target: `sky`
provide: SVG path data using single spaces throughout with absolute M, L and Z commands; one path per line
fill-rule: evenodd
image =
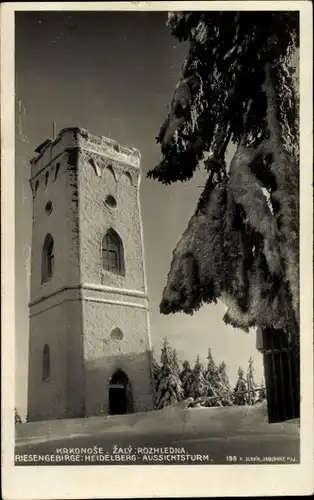
M 173 250 L 195 209 L 205 178 L 205 172 L 200 168 L 191 181 L 167 186 L 146 178 L 145 174 L 161 160 L 161 153 L 155 139 L 166 116 L 188 47 L 171 36 L 166 25 L 167 14 L 163 12 L 16 12 L 15 61 L 16 124 L 16 164 L 15 168 L 16 208 L 16 405 L 22 415 L 26 412 L 29 319 L 28 315 L 29 271 L 32 216 L 32 198 L 29 183 L 30 171 L 29 160 L 33 157 L 35 148 L 51 135 L 54 121 L 57 129 L 75 126 L 87 129 L 91 134 L 109 137 L 128 147 L 140 149 L 143 176 L 140 193 L 144 235 L 145 259 L 150 309 L 151 337 L 157 356 L 160 352 L 160 346 L 165 336 L 176 350 L 181 360 L 187 359 L 193 364 L 198 353 L 205 365 L 209 346 L 216 362 L 226 361 L 230 382 L 235 384 L 239 365 L 246 369 L 250 355 L 254 361 L 257 383 L 263 378 L 262 356 L 256 349 L 255 332 L 248 334 L 224 324 L 222 320 L 225 309 L 221 304 L 205 306 L 192 316 L 181 314 L 164 316 L 159 313 L 159 304 L 169 269 Z

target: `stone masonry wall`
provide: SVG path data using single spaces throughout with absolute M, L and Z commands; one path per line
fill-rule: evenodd
M 81 279 L 84 284 L 101 285 L 93 290 L 83 290 L 83 315 L 84 347 L 86 378 L 86 410 L 89 415 L 108 411 L 109 379 L 118 368 L 124 370 L 131 382 L 135 411 L 152 409 L 152 394 L 148 304 L 147 300 L 143 256 L 143 247 L 138 193 L 140 178 L 140 168 L 105 156 L 88 144 L 83 144 L 79 162 L 79 203 L 80 225 Z M 111 227 L 117 232 L 123 243 L 125 267 L 125 276 L 120 276 L 103 270 L 101 248 L 102 238 Z M 121 328 L 125 338 L 118 342 L 111 339 L 110 334 L 115 327 Z M 107 207 L 105 201 L 108 194 L 116 199 L 116 208 Z M 123 290 L 130 291 L 126 295 Z
M 29 370 L 28 411 L 28 420 L 30 421 L 59 418 L 64 418 L 66 415 L 66 385 L 67 369 L 66 356 L 67 352 L 66 339 L 66 324 L 65 319 L 67 312 L 67 303 L 65 302 L 56 306 L 43 310 L 43 312 L 31 315 L 30 322 Z M 46 380 L 42 380 L 42 357 L 44 344 L 48 344 L 50 349 L 50 377 Z
M 84 370 L 83 365 L 81 306 L 79 294 L 71 298 L 77 302 L 71 302 L 64 291 L 69 287 L 79 286 L 80 280 L 77 216 L 77 184 L 76 180 L 77 160 L 72 152 L 60 151 L 56 157 L 54 151 L 50 151 L 50 160 L 44 169 L 33 170 L 37 174 L 30 180 L 33 193 L 33 218 L 31 276 L 30 331 L 28 402 L 28 415 L 30 419 L 58 418 L 78 412 L 82 413 L 82 394 L 77 395 L 78 381 L 83 380 Z M 54 270 L 52 278 L 42 283 L 42 250 L 45 238 L 49 232 L 54 240 Z M 45 344 L 49 344 L 52 372 L 50 380 L 42 381 L 42 349 Z M 45 207 L 48 202 L 52 203 L 51 213 L 46 213 Z
M 152 393 L 148 336 L 147 323 L 147 310 L 124 306 L 108 305 L 89 302 L 84 304 L 84 341 L 86 376 L 86 410 L 88 415 L 94 415 L 108 412 L 109 380 L 117 369 L 123 370 L 127 375 L 131 383 L 132 388 L 135 411 L 142 411 L 152 409 Z M 115 341 L 109 336 L 115 327 L 121 328 L 124 336 L 122 341 Z
M 123 167 L 120 163 L 111 161 L 94 154 L 83 151 L 80 155 L 79 189 L 80 207 L 81 263 L 81 279 L 83 283 L 95 283 L 145 291 L 143 267 L 141 231 L 137 195 L 139 175 L 139 170 L 131 167 Z M 102 238 L 110 227 L 114 229 L 120 237 L 123 243 L 125 263 L 125 278 L 103 271 L 101 249 Z M 110 208 L 104 203 L 108 195 L 113 196 L 117 203 L 116 208 Z M 97 175 L 91 161 L 100 169 L 101 176 Z

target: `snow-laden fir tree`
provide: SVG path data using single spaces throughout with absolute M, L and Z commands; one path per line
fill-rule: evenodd
M 213 374 L 216 366 L 214 361 L 212 353 L 211 348 L 208 348 L 207 363 L 206 372 L 206 377 L 210 378 Z
M 155 356 L 155 352 L 153 348 L 152 353 L 152 379 L 153 383 L 154 401 L 154 407 L 156 407 L 156 398 L 157 384 L 159 379 L 160 369 L 161 369 L 160 366 L 157 361 Z
M 193 372 L 191 368 L 190 363 L 186 360 L 182 362 L 183 369 L 180 375 L 180 379 L 182 384 L 182 387 L 184 392 L 184 396 L 185 398 L 192 397 L 192 392 L 193 376 Z
M 231 406 L 233 403 L 232 392 L 230 383 L 229 378 L 227 372 L 227 367 L 226 363 L 223 361 L 219 364 L 218 368 L 219 378 L 221 385 L 221 389 L 222 397 L 221 401 L 223 406 Z
M 259 390 L 258 393 L 258 397 L 257 402 L 261 402 L 265 400 L 266 398 L 266 391 L 264 383 L 264 380 L 262 380 L 260 384 Z
M 211 349 L 210 347 L 208 350 L 207 360 L 208 360 L 206 369 L 204 374 L 206 382 L 207 388 L 207 396 L 214 399 L 207 400 L 205 404 L 207 406 L 221 406 L 220 396 L 221 390 L 218 370 L 214 361 Z
M 22 423 L 22 420 L 16 408 L 14 408 L 14 412 L 15 424 L 19 424 Z
M 202 398 L 208 394 L 208 387 L 204 374 L 204 367 L 202 363 L 200 362 L 200 358 L 198 354 L 196 360 L 193 370 L 193 379 L 191 387 L 191 391 L 190 396 L 194 398 L 194 400 L 198 398 Z
M 179 376 L 175 371 L 173 367 L 173 351 L 169 344 L 168 340 L 165 337 L 161 352 L 161 364 L 158 379 L 156 384 L 155 399 L 155 406 L 157 410 L 176 403 L 184 399 L 184 394 Z
M 181 370 L 177 352 L 176 349 L 172 349 L 172 365 L 174 373 L 179 377 L 180 377 Z
M 217 387 L 217 375 L 216 364 L 215 364 L 211 350 L 209 347 L 208 351 L 207 360 L 208 360 L 207 365 L 205 372 L 205 377 L 207 384 L 208 389 L 207 391 L 207 395 L 210 396 L 215 396 L 218 394 Z
M 257 387 L 254 379 L 254 372 L 255 372 L 253 359 L 250 357 L 248 365 L 246 380 L 247 380 L 247 387 L 248 391 L 254 390 Z M 248 393 L 247 400 L 249 405 L 253 405 L 256 401 L 257 393 L 255 392 L 250 392 L 252 393 Z
M 195 211 L 174 252 L 160 307 L 162 313 L 167 314 L 181 311 L 191 314 L 204 304 L 220 300 L 228 307 L 223 321 L 246 331 L 252 327 L 260 327 L 262 332 L 270 328 L 273 335 L 284 332 L 299 360 L 299 133 L 298 106 L 293 59 L 299 44 L 299 21 L 297 12 L 271 11 L 197 11 L 169 13 L 168 25 L 173 36 L 189 44 L 188 54 L 182 68 L 181 78 L 174 93 L 169 114 L 161 128 L 157 140 L 161 144 L 162 161 L 147 175 L 165 184 L 189 180 L 203 160 L 207 180 Z M 232 142 L 235 152 L 230 164 L 226 164 L 226 152 Z M 299 371 L 297 362 L 297 380 Z
M 211 398 L 206 401 L 205 406 L 214 406 L 231 405 L 232 402 L 228 393 L 231 390 L 226 387 L 221 375 L 219 368 L 214 361 L 211 349 L 209 347 L 208 352 L 207 361 L 208 359 L 207 367 L 205 373 L 205 378 L 207 385 L 207 396 Z
M 229 379 L 227 372 L 227 366 L 225 362 L 223 361 L 219 364 L 218 369 L 220 375 L 220 379 L 224 385 L 224 386 L 228 392 L 229 391 L 231 390 L 231 387 Z
M 238 379 L 236 385 L 234 389 L 234 404 L 237 405 L 246 405 L 248 401 L 246 392 L 247 390 L 247 382 L 245 379 L 244 374 L 244 370 L 240 367 L 239 366 L 238 373 Z

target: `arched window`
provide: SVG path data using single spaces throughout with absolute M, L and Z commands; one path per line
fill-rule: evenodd
M 47 380 L 50 376 L 50 350 L 48 345 L 46 344 L 44 345 L 42 356 L 42 378 L 43 380 Z
M 54 241 L 51 235 L 47 233 L 43 247 L 42 254 L 42 282 L 44 282 L 50 279 L 53 273 L 54 269 Z
M 49 172 L 46 172 L 45 177 L 45 187 L 47 187 L 49 176 Z
M 106 270 L 119 275 L 124 275 L 125 271 L 124 266 L 124 258 L 123 245 L 120 237 L 114 230 L 110 229 L 103 238 L 102 243 L 102 254 L 103 268 Z

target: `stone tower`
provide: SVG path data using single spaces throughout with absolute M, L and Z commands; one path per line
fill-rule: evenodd
M 143 238 L 139 194 L 140 178 L 140 155 L 137 150 L 126 148 L 107 138 L 93 136 L 84 130 L 75 127 L 61 130 L 55 141 L 48 139 L 36 149 L 37 156 L 31 160 L 31 185 L 33 196 L 33 217 L 29 351 L 28 420 L 38 420 L 152 410 L 151 344 L 150 339 L 148 303 L 143 250 Z

